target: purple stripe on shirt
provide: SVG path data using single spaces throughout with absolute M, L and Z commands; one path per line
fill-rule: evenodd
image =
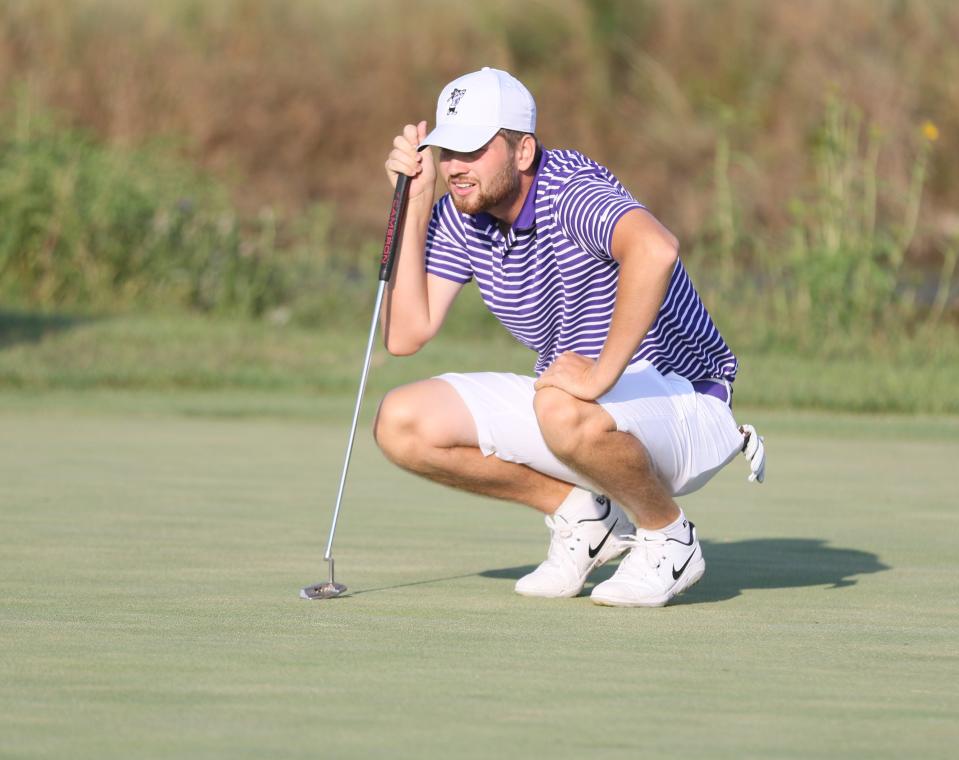
M 573 151 L 544 151 L 535 181 L 513 228 L 504 236 L 489 215 L 461 215 L 445 195 L 435 205 L 427 236 L 426 265 L 428 273 L 464 284 L 474 277 L 487 307 L 520 342 L 538 351 L 535 370 L 538 375 L 564 350 L 575 350 L 595 359 L 604 344 L 613 312 L 618 265 L 610 253 L 613 230 L 622 215 L 642 207 L 606 168 Z M 677 262 L 659 315 L 630 362 L 648 360 L 662 373 L 676 372 L 691 380 L 713 377 L 734 381 L 738 363 L 713 323 L 681 262 Z

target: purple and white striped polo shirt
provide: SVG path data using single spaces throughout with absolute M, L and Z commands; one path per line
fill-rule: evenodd
M 544 150 L 533 186 L 516 221 L 505 236 L 490 214 L 466 215 L 456 210 L 448 194 L 435 203 L 425 246 L 427 272 L 463 284 L 475 278 L 486 306 L 516 339 L 539 354 L 534 371 L 540 375 L 560 353 L 569 350 L 596 359 L 604 344 L 612 317 L 619 265 L 610 255 L 613 226 L 629 210 L 642 207 L 607 169 L 575 151 Z M 677 261 L 659 314 L 629 364 L 648 359 L 663 375 L 674 371 L 691 381 L 708 378 L 736 379 L 737 361 L 715 326 L 681 263 Z

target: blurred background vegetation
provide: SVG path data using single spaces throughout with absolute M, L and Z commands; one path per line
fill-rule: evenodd
M 1 0 L 0 10 L 0 350 L 0 384 L 31 386 L 71 350 L 62 344 L 45 363 L 10 347 L 118 315 L 209 318 L 262 325 L 272 346 L 294 335 L 366 330 L 390 190 L 381 167 L 394 134 L 407 122 L 433 117 L 437 92 L 450 78 L 488 64 L 519 75 L 538 99 L 540 136 L 548 147 L 578 148 L 606 165 L 680 238 L 687 266 L 733 348 L 758 363 L 808 374 L 810 387 L 823 362 L 856 362 L 867 379 L 880 367 L 908 367 L 940 380 L 917 390 L 915 381 L 892 382 L 888 398 L 865 407 L 959 412 L 959 277 L 959 4 L 948 0 L 565 0 L 518 2 L 259 0 Z M 498 342 L 496 328 L 473 297 L 457 310 L 450 333 Z M 811 391 L 791 401 L 822 406 L 825 393 Z M 216 383 L 209 367 L 186 384 Z M 113 328 L 101 338 L 116 342 L 131 332 Z M 222 337 L 213 327 L 208 341 L 214 351 Z M 757 403 L 790 402 L 754 394 Z M 136 367 L 150 359 L 134 351 Z M 283 362 L 275 350 L 265 362 Z

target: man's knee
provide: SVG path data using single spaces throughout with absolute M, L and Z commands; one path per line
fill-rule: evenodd
M 404 388 L 398 388 L 388 392 L 379 405 L 373 424 L 373 436 L 380 449 L 392 459 L 394 454 L 398 454 L 407 449 L 416 438 L 417 411 L 410 394 L 404 392 Z
M 598 405 L 583 401 L 559 389 L 549 387 L 538 391 L 534 398 L 534 409 L 540 429 L 547 445 L 554 454 L 562 460 L 568 460 L 575 457 L 577 451 L 596 442 L 600 436 L 610 431 L 609 421 L 605 419 L 605 414 Z
M 464 404 L 452 387 L 440 380 L 427 380 L 393 389 L 382 399 L 374 423 L 374 438 L 381 449 L 393 462 L 406 463 L 427 455 L 430 449 L 460 446 L 475 445 L 475 426 Z

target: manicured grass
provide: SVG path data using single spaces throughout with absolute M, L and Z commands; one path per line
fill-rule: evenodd
M 0 312 L 0 388 L 36 393 L 84 390 L 271 391 L 308 396 L 355 393 L 366 344 L 368 323 L 311 330 L 291 325 L 209 319 L 185 316 L 139 316 L 84 318 Z M 881 413 L 959 414 L 959 356 L 953 351 L 926 360 L 917 355 L 880 359 L 855 356 L 825 359 L 740 350 L 741 372 L 736 384 L 736 404 L 762 407 Z M 414 357 L 392 358 L 377 343 L 370 380 L 370 392 L 377 395 L 398 384 L 447 371 L 495 370 L 531 373 L 535 356 L 499 329 L 488 325 L 489 316 L 476 303 L 468 297 L 449 327 Z
M 0 478 L 0 755 L 7 757 L 322 757 L 327 758 L 950 757 L 959 738 L 955 679 L 959 642 L 955 588 L 959 551 L 954 487 L 947 475 L 959 455 L 959 422 L 954 418 L 877 418 L 761 411 L 739 416 L 760 426 L 770 451 L 769 478 L 764 486 L 749 486 L 740 460 L 683 505 L 700 528 L 708 569 L 704 580 L 672 606 L 658 610 L 599 609 L 585 597 L 561 601 L 528 600 L 512 593 L 513 580 L 543 558 L 547 533 L 534 513 L 438 488 L 405 475 L 383 462 L 364 429 L 358 440 L 336 550 L 339 578 L 351 588 L 350 597 L 324 602 L 301 602 L 298 587 L 326 577 L 321 557 L 345 439 L 349 398 L 314 405 L 308 396 L 268 403 L 262 395 L 16 395 L 0 394 Z
M 226 389 L 338 393 L 355 393 L 367 341 L 369 322 L 313 330 L 290 325 L 184 316 L 151 315 L 78 318 L 0 314 L 0 387 L 24 390 L 81 389 L 221 390 Z M 456 330 L 426 348 L 412 361 L 389 357 L 377 338 L 370 388 L 382 390 L 415 377 L 452 370 L 496 369 L 531 372 L 535 356 L 504 334 L 491 339 Z

